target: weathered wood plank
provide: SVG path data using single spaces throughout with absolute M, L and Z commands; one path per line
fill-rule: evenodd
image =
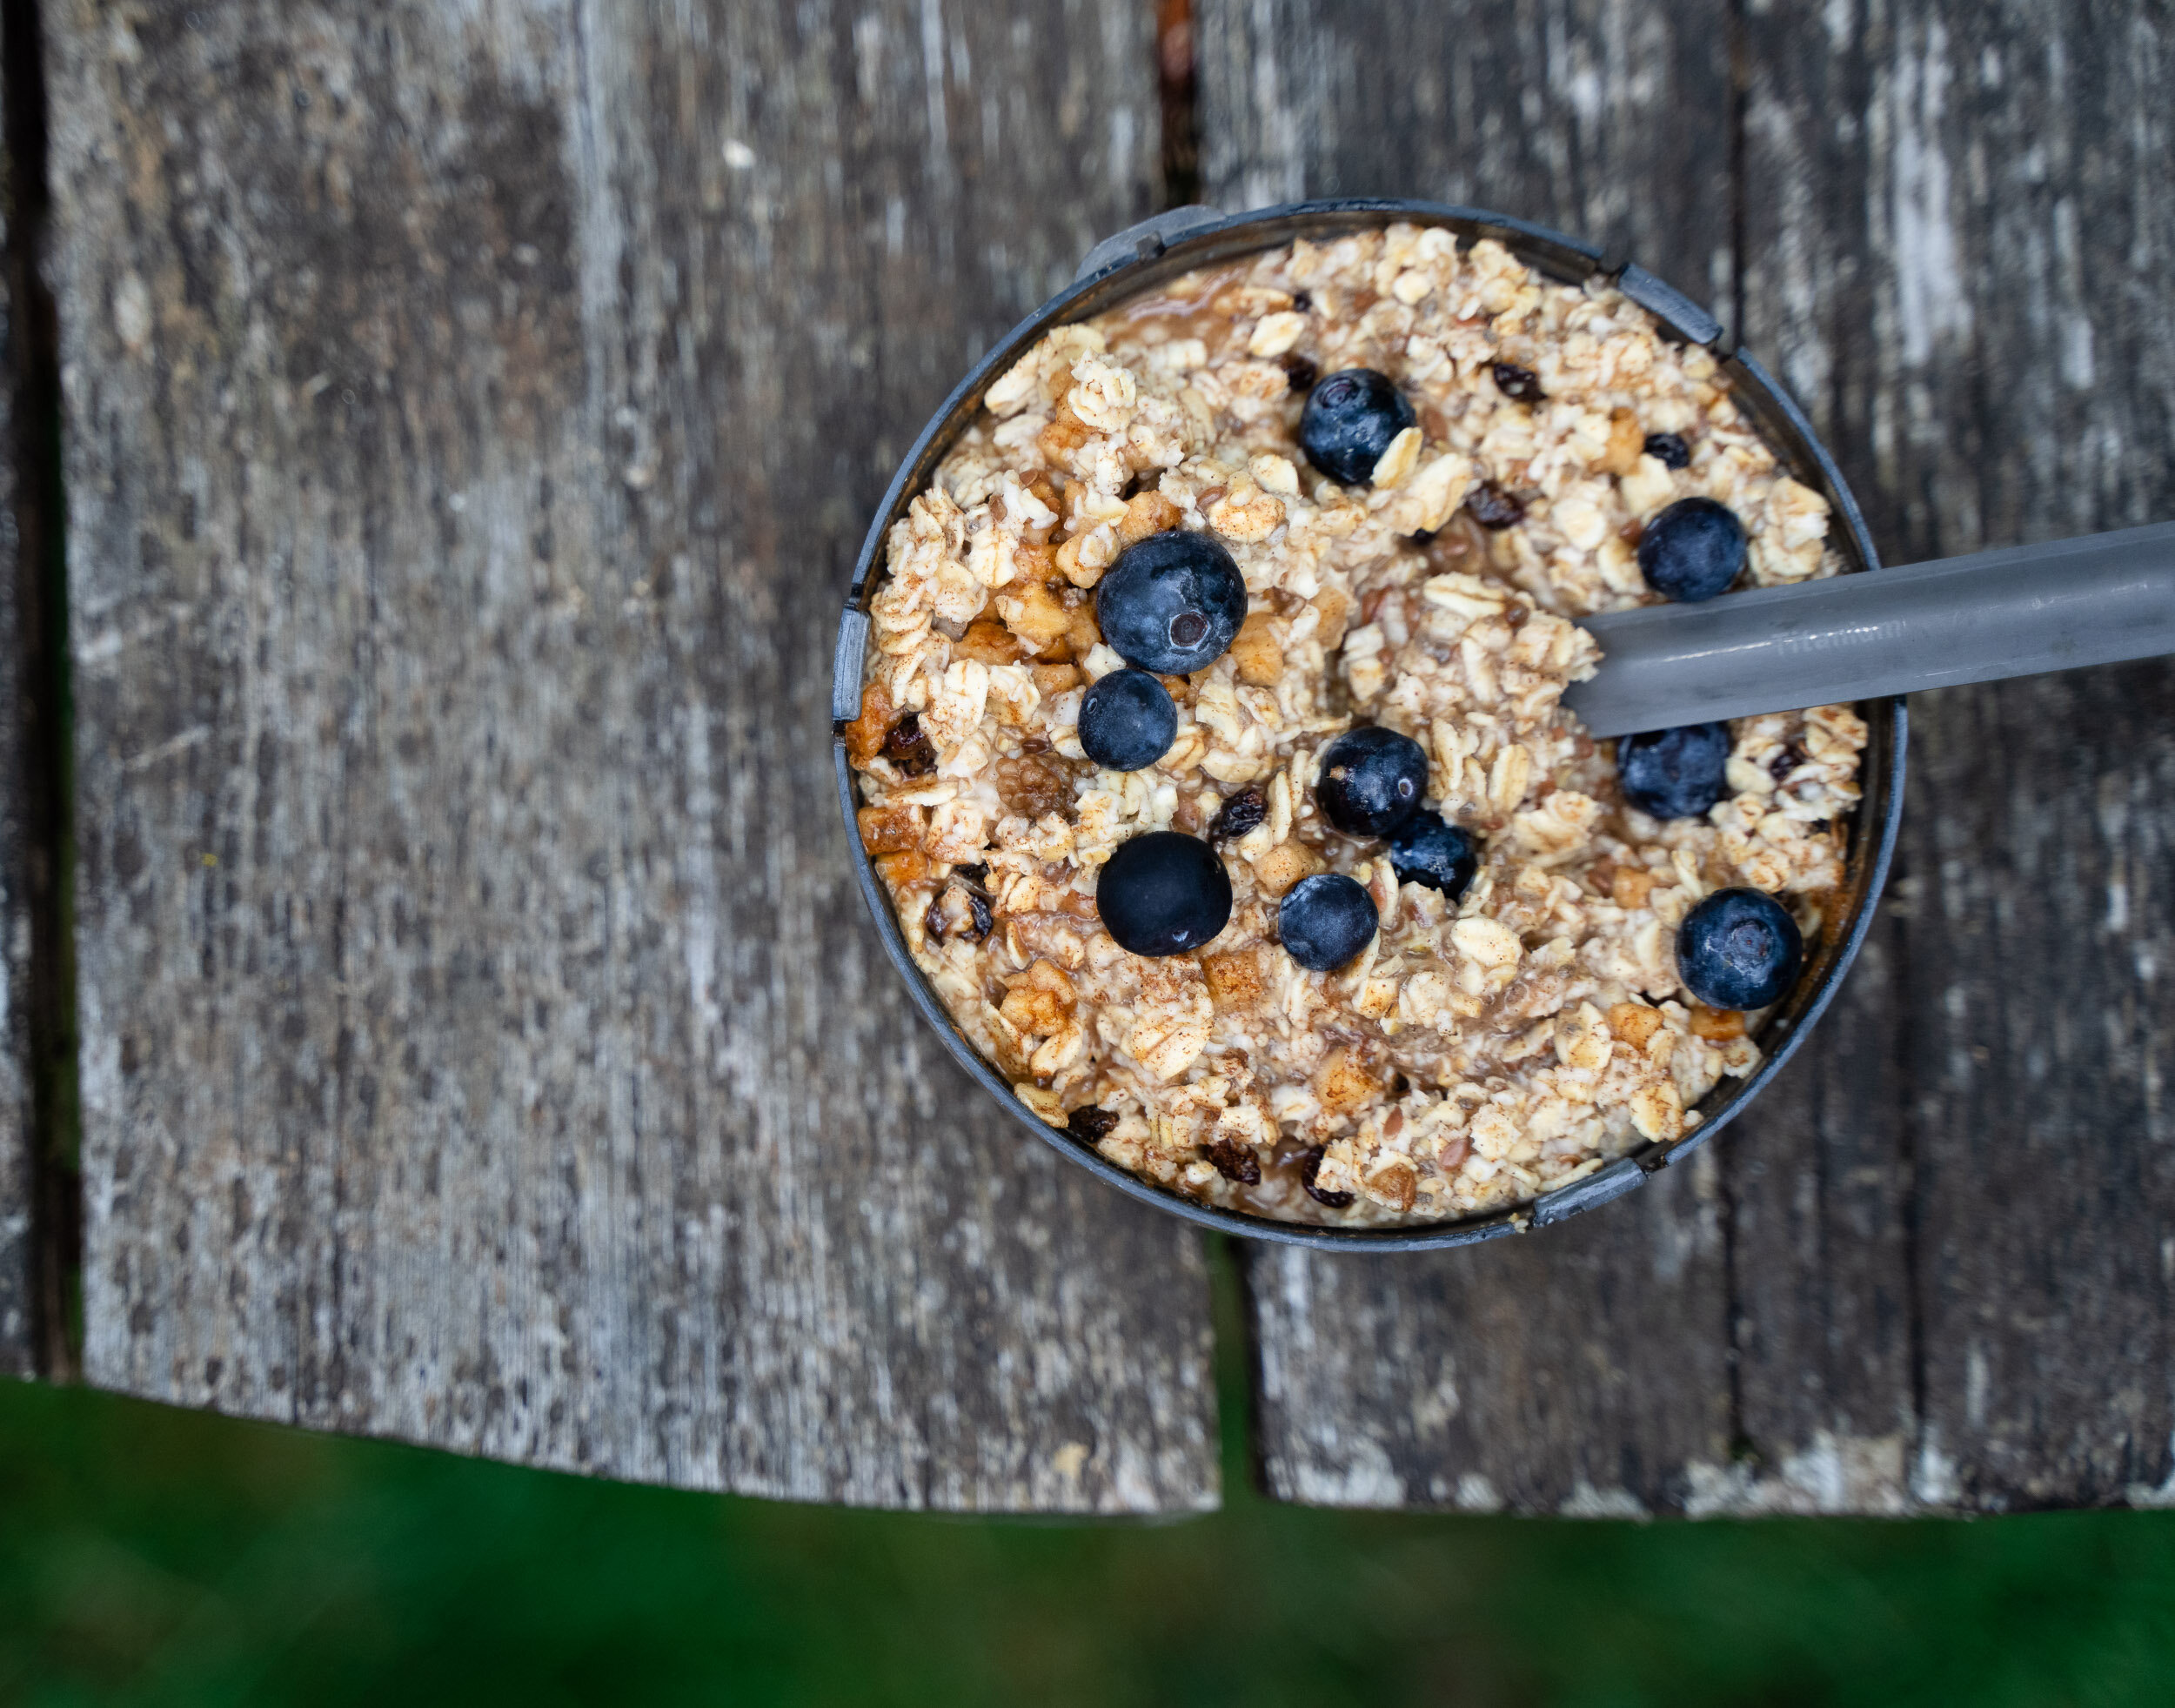
M 1271 1488 L 1305 1499 L 1580 1510 L 1894 1510 L 2170 1498 L 2172 1207 L 2160 1064 L 2166 1051 L 2168 669 L 2152 665 L 1932 698 L 1919 729 L 1904 877 L 1837 1006 L 1754 1113 L 1720 1143 L 1711 1222 L 1639 1199 L 1536 1241 L 1427 1261 L 1333 1265 L 1281 1255 L 1255 1263 L 1265 1463 Z M 1233 204 L 1286 194 L 1387 191 L 1456 197 L 1576 227 L 1643 210 L 1655 233 L 1605 226 L 1638 258 L 1689 283 L 1705 256 L 1723 315 L 1741 294 L 1748 345 L 1775 364 L 1839 449 L 1891 560 L 2168 514 L 2172 362 L 2167 123 L 2151 97 L 2169 63 L 2166 24 L 2145 6 L 2078 17 L 2038 6 L 1750 9 L 1736 43 L 1746 84 L 1740 183 L 1683 190 L 1684 127 L 1729 106 L 1728 86 L 1688 82 L 1686 51 L 1730 37 L 1670 15 L 1676 42 L 1623 36 L 1616 8 L 1528 5 L 1415 22 L 1367 5 L 1208 6 L 1202 30 L 1210 186 Z M 1615 1309 L 1637 1274 L 1640 1216 L 1716 1233 L 1683 1307 L 1646 1327 Z M 1656 162 L 1623 117 L 1657 99 L 1676 163 Z M 1746 273 L 1736 280 L 1728 242 L 1696 232 L 1741 208 Z M 1717 1453 L 1713 1368 L 1726 1357 L 1723 1452 Z M 1658 1459 L 1652 1417 L 1672 1405 L 1678 1420 Z
M 1912 799 L 1901 857 L 1894 1021 L 1905 1092 L 1917 1327 L 1911 1467 L 1918 1497 L 1979 1509 L 2175 1498 L 2175 1156 L 2162 1086 L 2170 1043 L 2171 852 L 2175 827 L 2175 670 L 2157 662 L 1931 695 L 1914 710 Z M 1772 346 L 1844 460 L 1888 557 L 1902 560 L 2159 519 L 2175 512 L 2175 144 L 2165 97 L 2175 39 L 2165 7 L 1888 1 L 1750 17 L 1748 328 L 1756 346 Z
M 1001 1125 L 910 1015 L 853 896 L 827 776 L 827 646 L 859 533 L 898 454 L 970 355 L 1065 275 L 1090 239 L 1149 205 L 1154 90 L 1147 15 L 1071 3 L 1014 20 L 956 3 L 625 8 L 522 0 L 474 10 L 266 3 L 115 10 L 77 0 L 52 19 L 80 708 L 87 1356 L 93 1381 L 166 1399 L 639 1479 L 874 1504 L 1114 1510 L 1197 1508 L 1215 1499 L 1206 1287 L 1196 1242 Z
M 0 147 L 0 168 L 10 191 L 0 209 L 0 352 L 7 352 L 6 380 L 0 384 L 0 1376 L 27 1376 L 37 1373 L 38 1324 L 32 1155 L 35 1130 L 30 1054 L 30 850 L 32 827 L 26 745 L 32 727 L 26 699 L 26 648 L 41 607 L 40 563 L 25 560 L 19 517 L 17 407 L 23 363 L 16 297 L 23 196 L 11 151 Z M 9 136 L 6 89 L 0 84 L 0 138 Z M 0 64 L 11 44 L 0 37 Z
M 1253 1320 L 1259 1340 L 1261 1456 L 1269 1490 L 1287 1498 L 1337 1504 L 1615 1512 L 1680 1509 L 1728 1483 L 1731 1430 L 1726 1264 L 1712 1163 L 1703 1157 L 1616 1207 L 1536 1239 L 1410 1257 L 1335 1260 L 1282 1250 L 1251 1263 Z M 1476 204 L 1602 238 L 1692 287 L 1729 273 L 1729 76 L 1725 8 L 1558 3 L 1412 8 L 1322 0 L 1197 4 L 1204 158 L 1209 198 L 1232 207 L 1319 194 L 1404 194 Z

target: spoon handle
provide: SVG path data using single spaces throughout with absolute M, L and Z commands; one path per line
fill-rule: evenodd
M 1586 620 L 1604 655 L 1598 674 L 1564 695 L 1596 736 L 1611 736 L 2175 653 L 2175 523 L 2158 525 L 1724 596 L 1699 605 L 1659 605 Z

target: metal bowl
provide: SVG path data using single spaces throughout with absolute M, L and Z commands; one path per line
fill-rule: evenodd
M 920 435 L 891 484 L 863 545 L 837 638 L 832 708 L 836 780 L 859 883 L 888 954 L 914 1003 L 961 1065 L 1025 1129 L 1124 1194 L 1196 1223 L 1243 1237 L 1342 1251 L 1406 1251 L 1467 1244 L 1549 1224 L 1622 1196 L 1710 1140 L 1770 1083 L 1832 998 L 1869 928 L 1896 844 L 1902 800 L 1907 712 L 1901 698 L 1859 706 L 1870 732 L 1861 769 L 1862 801 L 1850 827 L 1842 916 L 1825 921 L 1798 981 L 1759 1035 L 1766 1060 L 1749 1080 L 1720 1084 L 1696 1106 L 1702 1120 L 1680 1141 L 1646 1145 L 1576 1182 L 1512 1209 L 1426 1225 L 1350 1229 L 1291 1223 L 1205 1205 L 1130 1174 L 1035 1116 L 954 1024 L 909 954 L 893 908 L 857 833 L 858 780 L 847 760 L 843 727 L 859 713 L 870 596 L 881 574 L 884 539 L 978 412 L 984 392 L 1052 326 L 1089 318 L 1177 275 L 1305 238 L 1317 240 L 1402 222 L 1446 227 L 1467 242 L 1492 238 L 1549 278 L 1576 285 L 1603 272 L 1678 338 L 1710 347 L 1732 380 L 1734 393 L 1794 478 L 1825 496 L 1842 526 L 1830 536 L 1851 570 L 1877 569 L 1877 558 L 1853 495 L 1800 410 L 1757 362 L 1724 346 L 1722 325 L 1689 298 L 1638 266 L 1612 262 L 1599 246 L 1522 221 L 1476 209 L 1416 201 L 1351 198 L 1281 205 L 1228 218 L 1212 209 L 1188 208 L 1161 215 L 1096 245 L 1073 283 L 1015 327 L 959 384 Z

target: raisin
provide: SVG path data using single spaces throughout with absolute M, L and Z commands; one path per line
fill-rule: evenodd
M 1423 549 L 1434 541 L 1436 536 L 1436 530 L 1421 530 L 1415 532 L 1409 537 L 1412 544 Z
M 936 758 L 932 744 L 920 728 L 917 713 L 909 712 L 894 725 L 884 740 L 881 753 L 907 777 L 926 775 L 935 769 Z
M 1265 821 L 1268 810 L 1264 792 L 1258 787 L 1250 787 L 1224 802 L 1209 827 L 1208 840 L 1213 843 L 1241 838 Z
M 1681 470 L 1689 466 L 1690 452 L 1685 440 L 1680 435 L 1671 432 L 1647 434 L 1643 444 L 1643 454 L 1654 457 L 1666 467 L 1674 470 Z
M 1340 1209 L 1350 1206 L 1355 1201 L 1355 1195 L 1348 1192 L 1319 1190 L 1315 1183 L 1325 1153 L 1323 1147 L 1315 1146 L 1302 1153 L 1301 1175 L 1302 1185 L 1308 1195 L 1327 1208 Z
M 945 905 L 954 892 L 965 904 L 967 920 L 956 928 L 971 941 L 978 944 L 988 937 L 994 926 L 992 902 L 979 881 L 962 877 L 957 869 L 933 901 L 925 917 L 925 928 L 932 941 L 943 940 L 953 916 Z
M 1238 1184 L 1252 1186 L 1260 1184 L 1261 1175 L 1258 1159 L 1252 1149 L 1230 1140 L 1218 1140 L 1201 1146 L 1201 1155 L 1228 1180 Z
M 1533 371 L 1516 364 L 1500 361 L 1493 365 L 1493 378 L 1499 391 L 1509 399 L 1523 403 L 1537 402 L 1544 398 L 1537 376 Z
M 1769 765 L 1770 774 L 1777 783 L 1782 782 L 1793 769 L 1806 758 L 1804 747 L 1793 738 L 1777 754 Z
M 977 862 L 960 865 L 954 868 L 955 874 L 986 894 L 988 868 L 986 863 Z
M 1278 359 L 1287 377 L 1289 388 L 1295 393 L 1310 393 L 1320 378 L 1320 368 L 1314 360 L 1302 353 L 1291 352 Z
M 1294 311 L 1303 314 L 1312 311 L 1313 301 L 1310 292 L 1302 290 L 1294 294 L 1292 307 Z
M 1488 480 L 1479 484 L 1466 500 L 1466 507 L 1478 524 L 1484 528 L 1499 532 L 1523 519 L 1524 504 L 1516 495 L 1495 481 Z
M 1119 1120 L 1116 1113 L 1094 1106 L 1084 1106 L 1068 1112 L 1067 1124 L 1067 1135 L 1084 1144 L 1094 1147 L 1114 1129 Z

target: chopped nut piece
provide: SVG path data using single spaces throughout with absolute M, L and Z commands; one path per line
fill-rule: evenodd
M 1266 539 L 1286 519 L 1283 501 L 1258 486 L 1249 477 L 1233 482 L 1224 495 L 1203 509 L 1210 526 L 1225 538 L 1239 543 L 1253 543 Z
M 920 811 L 912 805 L 861 807 L 856 816 L 864 847 L 871 855 L 890 854 L 920 847 L 923 828 Z
M 965 634 L 954 647 L 954 655 L 991 664 L 1006 664 L 1014 662 L 1021 656 L 1018 640 L 1002 622 L 988 619 L 980 619 L 969 625 Z
M 1324 861 L 1307 845 L 1295 840 L 1279 844 L 1261 854 L 1252 864 L 1255 875 L 1265 894 L 1279 900 L 1302 879 L 1327 868 Z
M 1028 650 L 1038 653 L 1067 634 L 1072 625 L 1073 614 L 1047 586 L 1034 581 L 1017 582 L 997 596 L 997 609 L 1006 626 L 1025 643 Z
M 923 881 L 929 875 L 929 863 L 926 855 L 917 847 L 882 855 L 876 861 L 878 870 L 887 884 L 898 890 Z
M 1611 1006 L 1605 1016 L 1610 1032 L 1636 1049 L 1643 1051 L 1650 1039 L 1666 1024 L 1659 1010 L 1634 1002 L 1620 1002 Z
M 1724 1042 L 1743 1036 L 1745 1030 L 1744 1016 L 1742 1011 L 1713 1009 L 1703 1004 L 1693 1008 L 1690 1021 L 1690 1028 L 1694 1035 L 1707 1042 Z
M 1620 406 L 1611 410 L 1609 438 L 1603 453 L 1589 466 L 1589 472 L 1621 476 L 1635 472 L 1643 452 L 1645 437 L 1634 410 Z
M 1361 1053 L 1351 1046 L 1340 1046 L 1328 1052 L 1315 1078 L 1315 1092 L 1325 1111 L 1333 1115 L 1351 1113 L 1377 1100 L 1382 1088 Z
M 1139 492 L 1127 502 L 1126 512 L 1116 526 L 1117 539 L 1121 549 L 1157 533 L 1177 527 L 1183 519 L 1183 511 L 1159 490 Z
M 1418 1194 L 1419 1175 L 1410 1160 L 1395 1156 L 1362 1177 L 1362 1189 L 1368 1196 L 1399 1212 L 1410 1211 Z
M 1656 881 L 1654 873 L 1637 867 L 1620 867 L 1614 875 L 1611 885 L 1612 898 L 1617 906 L 1628 909 L 1644 908 Z
M 1229 649 L 1240 680 L 1254 686 L 1274 687 L 1282 675 L 1284 656 L 1274 633 L 1274 619 L 1268 612 L 1255 612 L 1247 616 Z
M 1204 958 L 1202 967 L 1212 998 L 1219 1009 L 1252 1007 L 1267 993 L 1258 951 L 1248 949 Z
M 893 707 L 880 682 L 870 682 L 864 687 L 859 715 L 847 726 L 844 733 L 848 757 L 853 764 L 865 767 L 880 751 L 893 718 Z

